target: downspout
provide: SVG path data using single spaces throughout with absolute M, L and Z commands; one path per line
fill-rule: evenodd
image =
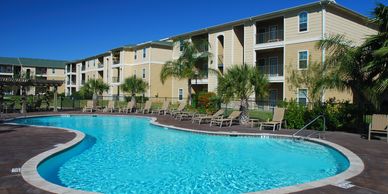
M 324 40 L 326 36 L 326 7 L 330 2 L 331 1 L 321 0 L 320 4 L 321 4 L 322 9 L 321 16 L 322 16 L 321 21 L 321 40 Z M 323 66 L 325 66 L 325 61 L 326 49 L 324 48 L 322 48 L 322 52 L 321 54 L 322 56 L 321 61 Z M 325 100 L 325 88 L 323 88 L 321 92 L 322 92 L 321 98 L 321 102 L 324 102 Z M 325 73 L 324 71 L 323 73 Z M 325 67 L 324 68 L 325 70 Z

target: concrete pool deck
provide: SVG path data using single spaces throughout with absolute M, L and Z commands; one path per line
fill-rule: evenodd
M 0 124 L 0 193 L 46 193 L 26 183 L 18 172 L 11 173 L 11 168 L 19 168 L 28 160 L 38 154 L 47 150 L 54 148 L 56 144 L 68 142 L 74 138 L 76 134 L 63 130 L 44 128 L 35 128 L 23 126 L 13 126 Z M 304 191 L 297 193 L 388 193 L 388 187 L 386 183 L 388 182 L 388 144 L 382 140 L 375 140 L 368 142 L 367 140 L 360 138 L 360 135 L 340 132 L 326 132 L 326 140 L 340 145 L 350 150 L 359 156 L 363 161 L 365 165 L 364 171 L 359 175 L 348 180 L 355 186 L 353 188 L 345 189 L 331 185 Z M 283 130 L 274 132 L 266 130 L 262 131 L 252 128 L 241 126 L 234 126 L 230 128 L 209 127 L 209 125 L 204 125 L 193 124 L 189 121 L 177 121 L 172 119 L 168 116 L 161 116 L 151 115 L 158 118 L 157 122 L 167 125 L 173 125 L 179 127 L 205 131 L 222 132 L 226 132 L 237 131 L 247 133 L 263 133 L 286 134 L 292 134 L 296 130 Z M 31 113 L 27 116 L 33 115 L 54 114 L 52 113 L 44 113 Z M 63 112 L 63 114 L 80 114 L 80 112 Z M 11 115 L 12 117 L 21 115 Z

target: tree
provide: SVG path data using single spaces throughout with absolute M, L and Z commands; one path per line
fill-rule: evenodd
M 240 103 L 240 111 L 242 111 L 241 119 L 243 123 L 247 122 L 248 118 L 248 113 L 249 105 L 248 101 L 250 96 L 254 93 L 258 96 L 264 97 L 267 93 L 268 89 L 268 80 L 257 68 L 252 65 L 244 64 L 240 65 L 233 65 L 232 67 L 228 68 L 224 75 L 218 75 L 218 84 L 217 91 L 218 95 L 222 98 L 224 102 L 229 101 L 233 98 L 239 99 Z
M 321 49 L 325 49 L 330 53 L 324 65 L 333 70 L 322 78 L 322 85 L 339 89 L 349 88 L 353 92 L 354 102 L 361 110 L 370 104 L 374 104 L 374 108 L 379 108 L 381 104 L 384 100 L 384 96 L 388 95 L 388 7 L 382 4 L 378 4 L 373 13 L 374 17 L 370 20 L 371 25 L 377 26 L 379 32 L 375 35 L 369 36 L 364 43 L 359 46 L 354 46 L 355 44 L 348 40 L 347 41 L 343 35 L 333 35 L 319 42 L 318 47 Z
M 323 91 L 324 87 L 322 83 L 322 75 L 326 74 L 327 69 L 320 63 L 313 63 L 309 62 L 309 67 L 305 70 L 297 70 L 292 68 L 294 65 L 289 66 L 290 77 L 287 77 L 287 81 L 291 83 L 288 87 L 292 90 L 298 88 L 305 88 L 309 91 L 311 91 L 306 96 L 308 100 L 308 102 L 312 102 L 314 104 L 319 103 L 321 100 L 323 96 Z
M 102 93 L 109 90 L 109 85 L 105 83 L 104 83 L 102 79 L 90 79 L 90 80 L 86 82 L 82 88 L 79 90 L 83 91 L 81 92 L 86 94 L 88 93 L 92 93 L 93 95 L 93 100 L 97 100 L 97 95 L 102 95 Z
M 208 58 L 213 55 L 205 49 L 209 46 L 208 42 L 202 41 L 177 41 L 182 45 L 178 45 L 181 47 L 181 54 L 179 58 L 171 61 L 167 61 L 163 66 L 160 74 L 160 78 L 163 84 L 168 78 L 172 77 L 179 79 L 187 79 L 188 95 L 188 103 L 191 104 L 191 98 L 192 94 L 191 85 L 192 87 L 191 81 L 194 79 L 202 79 L 207 77 L 208 73 L 218 72 L 217 71 L 207 67 Z
M 132 77 L 126 78 L 123 84 L 121 84 L 121 87 L 122 91 L 130 93 L 132 97 L 132 101 L 136 102 L 135 95 L 138 93 L 143 93 L 147 90 L 148 86 L 148 83 L 144 81 L 140 78 L 135 78 L 137 77 L 133 75 Z

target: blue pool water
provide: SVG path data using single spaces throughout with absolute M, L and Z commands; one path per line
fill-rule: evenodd
M 312 181 L 335 175 L 342 172 L 348 168 L 349 162 L 344 156 L 332 148 L 311 142 L 277 138 L 237 137 L 204 135 L 173 130 L 152 125 L 149 119 L 132 117 L 100 116 L 55 116 L 19 119 L 13 122 L 32 125 L 50 126 L 70 128 L 84 132 L 87 136 L 80 144 L 45 161 L 39 165 L 38 170 L 42 177 L 53 183 L 76 189 L 108 193 L 236 193 L 257 191 L 293 185 Z

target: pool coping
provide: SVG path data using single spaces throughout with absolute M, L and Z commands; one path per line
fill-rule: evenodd
M 52 156 L 64 151 L 78 144 L 85 138 L 85 134 L 83 132 L 67 128 L 31 125 L 15 123 L 9 122 L 16 119 L 36 117 L 59 116 L 76 115 L 81 116 L 85 114 L 51 114 L 45 115 L 34 115 L 17 117 L 5 120 L 5 124 L 26 126 L 33 127 L 43 127 L 47 128 L 60 129 L 75 133 L 76 137 L 70 141 L 63 144 L 59 144 L 54 148 L 37 155 L 25 162 L 21 168 L 21 173 L 24 180 L 28 183 L 40 189 L 56 193 L 78 193 L 82 194 L 91 193 L 99 193 L 97 192 L 90 192 L 64 187 L 50 182 L 41 177 L 37 171 L 38 165 Z M 355 153 L 344 147 L 334 143 L 325 140 L 312 138 L 304 138 L 302 139 L 309 141 L 329 146 L 335 149 L 345 156 L 349 161 L 349 165 L 348 169 L 341 173 L 333 176 L 314 181 L 296 185 L 289 186 L 254 192 L 249 192 L 252 193 L 258 194 L 277 193 L 288 193 L 301 191 L 320 187 L 328 185 L 335 185 L 360 174 L 365 168 L 363 161 Z M 150 124 L 175 130 L 211 135 L 234 136 L 268 137 L 294 138 L 292 135 L 263 133 L 257 134 L 247 133 L 243 133 L 235 131 L 227 132 L 222 132 L 204 131 L 162 124 L 158 122 L 156 117 L 151 116 L 129 115 L 116 115 L 94 114 L 90 115 L 109 116 L 120 116 L 133 117 L 146 118 L 150 119 Z

